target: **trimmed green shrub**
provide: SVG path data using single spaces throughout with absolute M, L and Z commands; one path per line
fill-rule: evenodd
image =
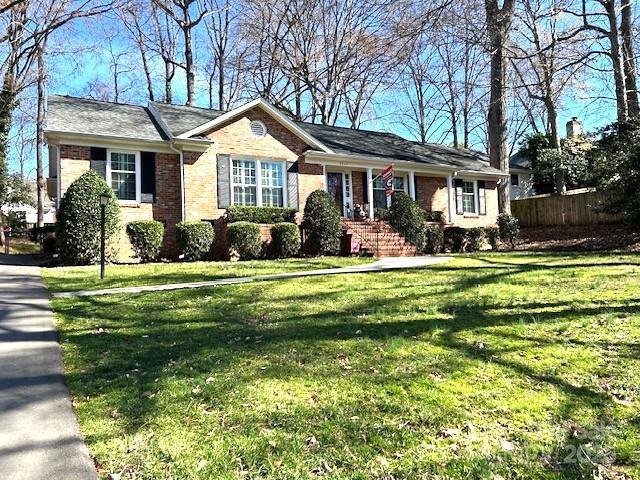
M 476 252 L 481 250 L 483 242 L 485 238 L 485 230 L 481 227 L 475 227 L 467 230 L 466 235 L 466 247 L 467 251 L 472 252 Z
M 502 213 L 498 215 L 498 226 L 500 234 L 500 238 L 504 241 L 508 242 L 513 250 L 515 248 L 515 244 L 520 232 L 519 224 L 518 219 L 507 213 Z
M 398 192 L 393 195 L 391 205 L 387 213 L 387 220 L 389 224 L 409 241 L 422 250 L 425 240 L 425 228 L 426 226 L 424 212 L 414 200 L 406 194 L 402 192 Z
M 273 225 L 271 229 L 272 247 L 274 254 L 277 258 L 287 258 L 297 256 L 301 247 L 301 240 L 299 228 L 296 224 L 283 222 Z
M 444 213 L 441 211 L 426 211 L 425 214 L 425 220 L 428 222 L 434 222 L 443 223 L 445 220 Z
M 126 231 L 136 256 L 144 263 L 154 260 L 158 255 L 162 245 L 164 233 L 164 226 L 161 222 L 153 220 L 141 220 L 128 223 L 126 227 Z
M 466 235 L 466 229 L 459 227 L 448 227 L 444 229 L 444 241 L 445 247 L 449 249 L 452 253 L 458 253 L 463 252 L 465 243 Z
M 497 251 L 499 249 L 500 233 L 498 227 L 494 226 L 485 227 L 485 234 L 488 241 L 493 251 Z
M 237 252 L 241 260 L 246 260 L 260 257 L 262 250 L 262 238 L 260 228 L 258 224 L 244 221 L 229 224 L 227 230 L 227 239 L 229 246 Z
M 444 241 L 444 232 L 442 228 L 438 226 L 434 225 L 426 225 L 424 232 L 424 250 L 426 253 L 435 254 L 442 252 Z
M 205 257 L 210 250 L 215 237 L 213 227 L 211 223 L 203 221 L 187 221 L 176 224 L 176 242 L 179 250 L 182 255 L 184 260 L 189 261 L 196 261 Z
M 227 208 L 226 217 L 228 223 L 233 223 L 243 221 L 266 224 L 272 224 L 284 222 L 295 223 L 296 210 L 292 208 L 268 207 L 240 206 L 231 206 Z
M 96 173 L 90 170 L 79 177 L 69 186 L 61 201 L 56 228 L 56 241 L 61 263 L 68 265 L 86 265 L 96 263 L 100 256 L 100 225 L 101 209 L 99 197 L 101 193 L 107 193 L 110 197 L 106 210 L 105 233 L 107 247 L 106 256 L 111 259 L 115 253 L 112 247 L 119 231 L 119 207 L 114 193 L 104 180 Z
M 322 190 L 316 190 L 309 195 L 305 205 L 302 225 L 308 235 L 309 249 L 312 254 L 323 255 L 335 255 L 339 253 L 342 234 L 342 228 L 339 210 L 330 194 Z

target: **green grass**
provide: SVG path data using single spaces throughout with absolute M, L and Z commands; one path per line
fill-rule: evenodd
M 330 276 L 182 291 L 72 299 L 54 299 L 68 379 L 82 431 L 103 475 L 113 471 L 135 479 L 232 479 L 241 478 L 308 479 L 320 477 L 334 479 L 565 479 L 592 478 L 599 458 L 604 465 L 599 478 L 640 478 L 640 255 L 612 253 L 575 255 L 485 254 L 457 258 L 450 263 L 409 271 Z
M 99 280 L 99 266 L 65 267 L 46 268 L 42 270 L 47 287 L 54 292 L 58 292 L 164 284 L 206 281 L 227 278 L 271 274 L 296 271 L 344 267 L 373 261 L 373 258 L 322 257 L 316 258 L 273 260 L 261 260 L 241 262 L 205 262 L 132 264 L 124 265 L 107 265 L 105 279 Z

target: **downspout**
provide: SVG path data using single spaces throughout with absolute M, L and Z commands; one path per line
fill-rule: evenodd
M 458 175 L 455 171 L 447 176 L 447 184 L 448 194 L 447 199 L 448 219 L 450 224 L 454 223 L 453 222 L 452 198 L 453 184 L 452 177 Z
M 181 221 L 185 221 L 185 199 L 184 176 L 184 154 L 182 150 L 178 150 L 174 145 L 174 140 L 172 139 L 169 143 L 169 148 L 173 151 L 179 154 L 180 176 L 180 185 L 181 207 Z

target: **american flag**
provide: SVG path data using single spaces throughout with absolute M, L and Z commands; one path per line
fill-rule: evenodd
M 393 169 L 393 165 L 389 165 L 381 174 L 382 179 L 386 194 L 387 197 L 391 197 L 394 192 Z

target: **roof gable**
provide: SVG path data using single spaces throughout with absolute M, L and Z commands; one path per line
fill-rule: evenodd
M 190 130 L 178 135 L 178 138 L 188 138 L 203 134 L 213 129 L 218 126 L 230 121 L 250 110 L 256 108 L 260 108 L 268 114 L 275 120 L 293 133 L 310 146 L 314 147 L 323 152 L 331 153 L 331 149 L 302 129 L 295 122 L 290 119 L 279 110 L 261 98 L 258 98 L 239 107 L 222 114 L 218 115 L 210 120 Z

